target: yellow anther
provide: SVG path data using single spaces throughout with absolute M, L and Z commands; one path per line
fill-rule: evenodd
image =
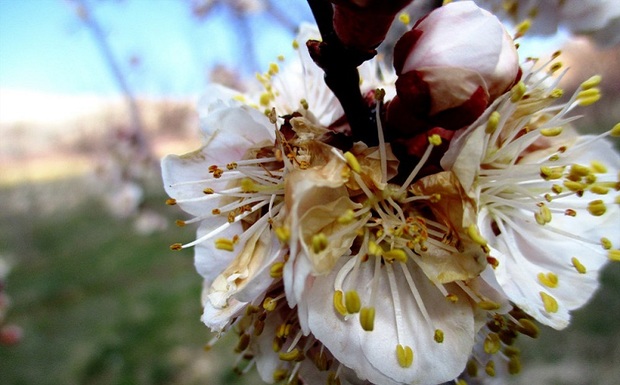
M 327 236 L 323 233 L 319 233 L 319 234 L 314 235 L 311 242 L 312 250 L 315 254 L 317 254 L 323 251 L 327 248 L 328 244 L 328 240 Z
M 534 214 L 537 223 L 541 225 L 544 225 L 548 223 L 552 220 L 552 215 L 550 210 L 546 205 L 542 205 L 539 211 Z
M 488 134 L 492 134 L 497 128 L 499 124 L 500 119 L 500 115 L 498 111 L 493 111 L 490 115 L 488 119 L 485 131 Z
M 590 173 L 590 169 L 589 167 L 578 164 L 572 164 L 570 170 L 570 174 L 573 175 L 577 176 L 582 177 L 588 176 Z
M 509 374 L 514 375 L 519 374 L 521 371 L 521 363 L 519 357 L 520 356 L 513 355 L 515 356 L 510 356 L 508 363 L 508 370 Z
M 282 226 L 280 227 L 275 227 L 274 230 L 276 236 L 279 240 L 280 242 L 285 244 L 289 241 L 290 237 L 290 229 L 286 226 Z
M 251 339 L 249 335 L 244 333 L 240 335 L 238 344 L 236 345 L 235 349 L 234 349 L 236 353 L 238 353 L 242 352 L 248 348 Z
M 361 307 L 361 301 L 357 292 L 353 290 L 351 291 L 347 291 L 344 296 L 347 313 L 352 314 L 357 313 L 360 311 Z
M 563 191 L 563 187 L 559 185 L 555 184 L 554 184 L 551 189 L 554 193 L 559 194 Z
M 604 164 L 599 161 L 594 160 L 592 161 L 591 161 L 590 165 L 592 172 L 597 173 L 605 173 L 607 172 L 607 168 Z
M 554 73 L 561 69 L 563 65 L 562 62 L 558 62 L 551 65 L 550 69 L 550 73 Z
M 447 299 L 451 302 L 454 303 L 458 302 L 458 296 L 454 294 L 451 293 L 447 295 L 446 298 Z
M 284 369 L 276 369 L 275 371 L 274 369 L 273 376 L 274 382 L 278 382 L 283 380 L 287 378 L 288 376 L 288 370 Z
M 610 190 L 609 188 L 601 184 L 595 184 L 591 186 L 589 190 L 593 193 L 600 195 L 604 195 L 608 193 Z
M 539 334 L 540 330 L 538 326 L 533 322 L 529 319 L 523 318 L 524 319 L 519 319 L 518 331 L 523 334 L 528 336 L 532 338 L 537 338 Z
M 276 299 L 270 297 L 266 297 L 262 305 L 264 309 L 268 311 L 274 311 L 277 305 L 277 300 L 274 300 Z
M 563 127 L 559 126 L 557 127 L 545 128 L 540 130 L 541 135 L 545 136 L 546 137 L 553 137 L 557 136 L 562 133 L 563 129 Z
M 294 49 L 298 49 L 299 48 L 299 44 L 297 40 L 293 40 L 292 42 L 292 46 Z
M 182 249 L 183 248 L 181 243 L 175 243 L 171 245 L 170 244 L 170 249 L 174 251 L 177 251 Z
M 581 85 L 581 89 L 584 90 L 590 89 L 596 87 L 601 83 L 602 79 L 601 75 L 595 75 L 584 81 Z
M 231 239 L 223 238 L 219 238 L 215 240 L 215 247 L 220 250 L 230 251 L 230 252 L 234 251 L 234 244 L 232 240 Z
M 279 67 L 277 63 L 270 63 L 268 72 L 269 72 L 270 76 L 271 75 L 277 74 L 279 71 Z
M 341 385 L 341 382 L 339 378 L 337 373 L 333 372 L 331 372 L 328 374 L 327 381 L 327 385 Z
M 304 354 L 297 348 L 296 348 L 289 352 L 283 352 L 279 353 L 279 356 L 280 360 L 291 362 L 292 361 L 299 361 L 303 359 L 304 358 Z
M 561 98 L 564 94 L 564 90 L 559 88 L 556 88 L 549 93 L 548 97 L 553 99 L 557 99 Z
M 407 256 L 406 252 L 402 249 L 395 249 L 383 252 L 383 258 L 389 262 L 396 260 L 400 262 L 406 263 L 407 261 Z
M 434 338 L 435 342 L 439 343 L 443 343 L 444 339 L 444 334 L 443 330 L 439 329 L 436 329 L 434 333 Z
M 245 95 L 239 94 L 235 95 L 234 95 L 232 99 L 241 102 L 246 102 L 246 98 Z
M 300 102 L 300 104 L 304 110 L 308 110 L 309 109 L 309 105 L 306 99 L 301 99 Z
M 585 184 L 578 182 L 570 180 L 565 180 L 563 183 L 564 187 L 565 187 L 571 191 L 576 192 L 585 190 L 587 186 Z
M 532 23 L 531 19 L 526 19 L 520 23 L 516 26 L 516 30 L 515 34 L 514 39 L 516 39 L 523 36 L 530 28 Z
M 546 274 L 545 274 L 541 272 L 537 276 L 538 280 L 544 285 L 550 288 L 556 288 L 558 284 L 558 276 L 555 274 L 550 272 Z
M 551 313 L 555 313 L 559 310 L 559 306 L 557 300 L 552 296 L 542 291 L 539 293 L 543 303 L 546 312 Z
M 355 218 L 355 214 L 353 210 L 351 209 L 349 209 L 345 211 L 337 220 L 338 223 L 345 224 L 351 223 L 354 219 Z
M 279 352 L 282 348 L 285 341 L 285 340 L 281 338 L 275 337 L 272 341 L 272 348 L 274 352 Z
M 482 246 L 483 246 L 487 245 L 487 241 L 480 233 L 478 228 L 475 224 L 471 224 L 467 229 L 467 233 L 472 240 L 473 241 L 478 244 Z
M 283 55 L 278 55 L 277 57 L 278 61 L 282 62 L 285 61 L 285 56 Z
M 269 105 L 269 104 L 272 99 L 272 95 L 269 93 L 265 92 L 260 95 L 259 100 L 260 105 L 265 106 Z
M 465 370 L 467 374 L 471 377 L 477 377 L 478 373 L 478 365 L 476 361 L 472 359 L 471 359 L 467 362 Z
M 402 12 L 398 17 L 398 19 L 402 24 L 407 25 L 410 23 L 410 16 L 408 13 L 404 12 Z
M 501 347 L 501 342 L 498 334 L 494 333 L 489 333 L 485 339 L 483 344 L 484 350 L 487 354 L 493 354 L 497 353 L 500 349 Z
M 452 3 L 453 0 L 443 0 L 442 5 L 442 6 L 445 5 Z
M 545 166 L 541 166 L 540 169 L 540 174 L 543 179 L 548 180 L 560 179 L 563 175 L 564 171 L 564 167 L 562 166 L 553 167 Z
M 186 222 L 182 220 L 176 220 L 175 223 L 178 227 L 184 227 L 186 224 Z
M 368 331 L 373 331 L 374 329 L 375 309 L 374 307 L 362 307 L 360 311 L 359 320 L 363 330 Z
M 620 250 L 618 249 L 609 249 L 607 255 L 609 260 L 612 261 L 616 262 L 620 262 Z
M 611 136 L 616 137 L 620 137 L 620 123 L 616 123 L 613 128 L 609 132 Z
M 602 237 L 600 240 L 602 247 L 606 250 L 608 250 L 612 248 L 613 246 L 611 240 L 605 237 Z
M 270 276 L 273 278 L 281 278 L 283 274 L 284 263 L 282 262 L 276 262 L 271 266 L 270 271 Z
M 252 180 L 248 178 L 244 178 L 241 182 L 241 190 L 246 193 L 258 192 L 257 191 L 257 187 L 253 180 Z
M 343 316 L 347 315 L 347 309 L 344 303 L 344 293 L 340 290 L 335 290 L 333 296 L 333 303 L 334 307 L 338 313 L 339 313 Z
M 585 90 L 579 92 L 577 96 L 577 99 L 580 106 L 588 106 L 596 102 L 601 98 L 601 94 L 599 89 L 597 88 L 593 88 Z
M 500 309 L 501 305 L 498 303 L 491 301 L 488 300 L 484 300 L 477 303 L 478 307 L 484 310 L 490 311 L 494 311 Z
M 585 274 L 586 272 L 586 268 L 576 257 L 572 257 L 571 261 L 576 270 L 581 274 Z
M 176 200 L 172 198 L 170 198 L 165 201 L 166 206 L 167 205 L 176 205 Z
M 601 200 L 595 200 L 588 203 L 588 207 L 587 209 L 590 214 L 594 216 L 600 216 L 606 213 L 606 208 L 605 203 Z
M 441 145 L 442 141 L 441 136 L 440 136 L 437 134 L 433 134 L 428 137 L 428 141 L 431 145 L 436 146 L 437 146 Z
M 485 366 L 485 372 L 488 376 L 493 377 L 494 377 L 496 373 L 495 370 L 495 364 L 493 360 L 489 360 Z
M 352 153 L 347 151 L 344 154 L 346 161 L 349 166 L 354 172 L 359 173 L 362 171 L 359 163 L 357 159 Z
M 457 379 L 455 383 L 455 385 L 468 385 L 468 383 L 463 379 Z
M 383 249 L 373 241 L 370 241 L 368 245 L 368 251 L 369 255 L 377 257 L 380 257 L 383 253 Z
M 211 188 L 205 188 L 203 191 L 203 193 L 207 195 L 215 193 L 213 192 L 215 191 Z
M 398 344 L 396 348 L 396 353 L 398 361 L 400 366 L 404 368 L 408 368 L 412 366 L 414 356 L 413 353 L 412 349 L 408 346 L 404 346 L 400 344 Z

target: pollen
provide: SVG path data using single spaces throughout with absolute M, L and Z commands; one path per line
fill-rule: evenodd
M 270 63 L 268 72 L 269 72 L 270 76 L 271 75 L 277 74 L 279 71 L 279 67 L 277 63 Z
M 543 136 L 548 137 L 553 137 L 557 136 L 562 133 L 563 129 L 564 128 L 560 126 L 558 127 L 554 127 L 541 129 L 540 132 Z
M 281 243 L 285 244 L 289 241 L 290 237 L 290 230 L 289 228 L 285 226 L 280 226 L 282 227 L 276 227 L 274 230 L 276 236 Z
M 607 255 L 609 260 L 612 261 L 616 262 L 620 262 L 620 250 L 618 249 L 609 249 Z
M 287 361 L 294 361 L 298 362 L 304 359 L 304 354 L 298 349 L 296 348 L 292 350 L 293 351 L 279 353 L 279 356 L 280 360 Z
M 361 173 L 361 167 L 356 157 L 351 153 L 347 151 L 347 152 L 344 153 L 345 161 L 346 159 L 347 163 L 352 170 L 357 173 Z
M 571 166 L 569 175 L 580 177 L 584 177 L 589 175 L 590 173 L 590 169 L 589 167 L 577 164 L 572 164 Z
M 437 134 L 433 134 L 428 137 L 428 141 L 431 145 L 436 146 L 437 146 L 441 145 L 442 141 L 441 137 Z
M 488 119 L 485 131 L 488 135 L 494 133 L 497 128 L 499 124 L 500 118 L 501 117 L 498 111 L 493 111 L 490 115 Z
M 277 300 L 273 298 L 269 297 L 266 297 L 262 305 L 264 309 L 268 311 L 274 311 L 277 305 Z
M 392 262 L 395 260 L 405 263 L 407 262 L 407 256 L 406 252 L 402 249 L 392 249 L 394 250 L 385 251 L 383 254 L 384 259 L 388 261 L 388 262 Z
M 457 303 L 458 301 L 458 296 L 454 294 L 451 293 L 446 296 L 446 299 L 453 303 Z
M 500 309 L 500 304 L 492 301 L 486 300 L 484 300 L 477 303 L 478 307 L 484 310 L 491 311 L 495 311 Z
M 590 164 L 590 166 L 593 172 L 596 173 L 605 173 L 607 172 L 607 168 L 602 162 L 594 160 L 592 160 Z
M 601 245 L 605 250 L 608 250 L 612 248 L 612 243 L 608 238 L 604 237 L 603 237 L 600 239 Z
M 609 134 L 613 137 L 620 137 L 620 123 L 616 123 L 613 128 L 610 130 Z
M 520 319 L 519 318 L 519 322 L 517 330 L 521 333 L 528 336 L 532 338 L 537 338 L 540 332 L 539 328 L 535 323 L 528 319 L 524 318 Z
M 472 240 L 473 241 L 478 244 L 482 246 L 486 246 L 487 245 L 487 241 L 480 233 L 478 228 L 475 224 L 471 224 L 467 229 L 467 233 Z
M 338 223 L 345 224 L 351 223 L 354 220 L 355 216 L 354 212 L 352 209 L 348 209 L 337 219 Z
M 181 243 L 175 243 L 171 245 L 170 244 L 170 249 L 174 251 L 177 251 L 182 249 L 183 248 Z
M 304 110 L 308 110 L 309 109 L 309 105 L 306 99 L 301 99 L 300 102 L 300 104 Z
M 500 350 L 501 346 L 501 342 L 498 334 L 494 333 L 489 333 L 485 339 L 484 342 L 483 347 L 484 345 L 484 351 L 488 354 L 494 354 L 498 352 Z
M 591 186 L 589 190 L 594 194 L 603 195 L 607 194 L 610 190 L 609 188 L 601 184 L 595 184 Z
M 532 22 L 531 19 L 526 19 L 520 23 L 516 26 L 516 30 L 514 38 L 515 39 L 522 37 L 531 27 Z
M 320 233 L 315 235 L 314 235 L 311 242 L 312 250 L 315 254 L 317 254 L 327 249 L 328 244 L 328 240 L 326 235 L 324 233 Z
M 231 239 L 223 238 L 219 238 L 215 240 L 215 247 L 220 250 L 230 251 L 230 252 L 234 251 L 234 244 L 232 240 Z
M 586 268 L 576 257 L 572 257 L 571 260 L 572 264 L 577 271 L 577 272 L 581 274 L 585 274 L 586 272 Z
M 346 309 L 348 314 L 354 314 L 359 312 L 361 308 L 361 302 L 358 294 L 357 291 L 351 290 L 353 291 L 347 291 L 344 296 Z
M 586 90 L 580 91 L 577 95 L 577 99 L 580 106 L 588 106 L 593 104 L 601 98 L 601 94 L 599 88 L 591 88 Z
M 495 370 L 495 364 L 493 360 L 489 360 L 485 366 L 485 372 L 488 376 L 493 377 L 494 377 L 496 373 Z
M 542 291 L 539 293 L 543 303 L 545 311 L 549 313 L 555 313 L 559 310 L 559 306 L 557 300 L 552 296 Z
M 550 272 L 546 274 L 545 274 L 541 272 L 537 276 L 538 280 L 545 286 L 549 287 L 550 288 L 556 288 L 558 284 L 558 276 L 555 274 Z
M 186 222 L 182 220 L 176 220 L 175 223 L 178 227 L 184 227 L 186 224 Z
M 273 278 L 281 278 L 283 273 L 284 263 L 280 262 L 276 262 L 271 266 L 270 271 L 270 276 Z
M 443 330 L 439 329 L 436 329 L 434 333 L 434 339 L 436 343 L 443 343 L 444 339 L 444 334 Z
M 171 205 L 169 206 L 176 205 L 176 200 L 172 198 L 170 198 L 165 201 L 166 205 Z
M 214 190 L 211 188 L 205 188 L 203 191 L 203 192 L 205 195 L 209 195 L 214 193 Z
M 374 329 L 375 311 L 375 307 L 362 307 L 360 311 L 359 318 L 362 329 L 366 331 L 373 331 Z
M 552 218 L 552 215 L 550 210 L 547 206 L 543 204 L 538 212 L 535 213 L 535 219 L 538 224 L 543 225 L 547 224 L 547 223 L 551 222 Z
M 583 90 L 587 90 L 596 87 L 601 83 L 602 79 L 601 75 L 595 75 L 584 81 L 581 85 L 581 89 Z
M 559 179 L 563 176 L 564 168 L 563 166 L 552 167 L 546 166 L 541 166 L 540 169 L 540 174 L 543 179 L 548 180 L 552 180 Z
M 588 207 L 587 209 L 590 214 L 594 216 L 601 216 L 606 213 L 606 208 L 605 203 L 601 200 L 595 200 L 588 203 Z
M 257 187 L 253 180 L 252 180 L 248 178 L 244 178 L 241 182 L 241 190 L 246 193 L 250 193 L 257 192 Z
M 412 365 L 414 357 L 411 347 L 398 344 L 396 348 L 396 353 L 399 365 L 404 368 L 408 368 Z
M 405 12 L 404 12 L 399 15 L 398 19 L 402 24 L 407 25 L 409 24 L 411 19 L 409 14 Z
M 338 313 L 339 313 L 343 316 L 347 315 L 347 309 L 345 305 L 344 304 L 344 293 L 340 290 L 335 290 L 333 296 L 333 301 L 334 307 Z

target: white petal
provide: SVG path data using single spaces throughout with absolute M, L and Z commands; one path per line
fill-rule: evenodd
M 454 379 L 463 369 L 474 342 L 474 320 L 472 308 L 464 296 L 458 303 L 450 303 L 416 267 L 411 268 L 413 279 L 430 315 L 433 325 L 429 325 L 422 315 L 412 295 L 400 267 L 394 264 L 402 318 L 399 323 L 401 330 L 400 343 L 411 347 L 414 354 L 413 365 L 405 369 L 399 365 L 396 354 L 397 339 L 394 304 L 387 275 L 381 273 L 375 305 L 376 311 L 374 331 L 366 332 L 361 328 L 357 315 L 345 320 L 334 310 L 332 299 L 335 276 L 347 258 L 341 258 L 338 265 L 329 275 L 316 278 L 307 298 L 309 310 L 308 321 L 310 329 L 317 339 L 323 342 L 333 355 L 345 365 L 355 371 L 358 377 L 379 384 L 424 384 L 439 383 Z M 370 261 L 362 263 L 357 284 L 345 290 L 355 289 L 362 299 L 362 306 L 371 305 L 363 302 L 370 298 L 370 283 L 374 270 Z M 445 340 L 441 344 L 434 341 L 434 329 L 441 329 L 445 334 Z

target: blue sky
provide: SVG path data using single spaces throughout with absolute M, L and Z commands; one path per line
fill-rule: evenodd
M 273 18 L 263 13 L 252 16 L 250 26 L 250 36 L 257 50 L 254 61 L 239 39 L 240 32 L 232 23 L 232 13 L 225 7 L 218 7 L 208 20 L 199 21 L 192 17 L 188 0 L 84 0 L 90 4 L 96 19 L 103 28 L 116 58 L 121 63 L 131 89 L 140 96 L 193 96 L 199 94 L 206 83 L 209 69 L 219 63 L 240 69 L 248 76 L 259 70 L 264 70 L 279 54 L 290 55 L 293 35 Z M 0 0 L 0 90 L 13 90 L 76 95 L 91 95 L 110 96 L 119 94 L 119 90 L 90 32 L 78 18 L 72 6 L 65 0 Z M 312 21 L 305 0 L 272 0 L 273 4 L 297 24 L 302 21 Z M 140 64 L 134 67 L 129 64 L 132 57 L 140 58 Z
M 193 18 L 187 0 L 88 0 L 93 12 L 106 34 L 114 54 L 122 65 L 130 86 L 137 94 L 152 96 L 185 96 L 199 93 L 206 82 L 208 70 L 219 63 L 238 68 L 248 74 L 253 72 L 251 55 L 245 52 L 237 32 L 231 24 L 232 14 L 226 7 L 218 7 L 209 19 L 200 22 Z M 72 6 L 64 0 L 0 0 L 0 88 L 66 94 L 113 95 L 118 93 L 118 88 L 90 32 L 77 17 Z M 250 28 L 257 50 L 256 61 L 263 69 L 280 54 L 290 54 L 293 35 L 267 14 L 257 14 L 251 18 Z M 276 0 L 275 5 L 285 5 L 294 21 L 311 20 L 304 1 Z M 138 66 L 130 66 L 132 56 L 141 59 Z

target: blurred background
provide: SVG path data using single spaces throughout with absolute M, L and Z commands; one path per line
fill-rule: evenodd
M 241 377 L 234 373 L 233 339 L 228 338 L 208 352 L 202 348 L 213 336 L 200 321 L 200 278 L 194 269 L 192 250 L 170 252 L 168 245 L 193 239 L 194 230 L 174 227 L 174 220 L 182 216 L 178 208 L 166 206 L 157 163 L 163 154 L 188 152 L 200 146 L 196 103 L 208 82 L 218 82 L 241 90 L 253 87 L 254 72 L 262 72 L 280 55 L 293 56 L 292 42 L 298 23 L 313 20 L 304 0 L 0 0 L 0 317 L 0 384 L 255 384 L 257 376 L 253 370 Z M 587 307 L 577 312 L 567 332 L 544 329 L 540 339 L 519 341 L 524 354 L 524 372 L 513 384 L 615 384 L 620 375 L 620 330 L 616 324 L 620 308 L 620 264 L 610 265 L 602 276 L 602 288 Z M 576 125 L 588 132 L 606 131 L 620 120 L 620 48 L 600 48 L 584 38 L 573 38 L 561 31 L 553 37 L 522 42 L 522 54 L 545 57 L 562 46 L 565 65 L 571 68 L 562 85 L 569 91 L 594 73 L 604 73 L 603 98 Z

